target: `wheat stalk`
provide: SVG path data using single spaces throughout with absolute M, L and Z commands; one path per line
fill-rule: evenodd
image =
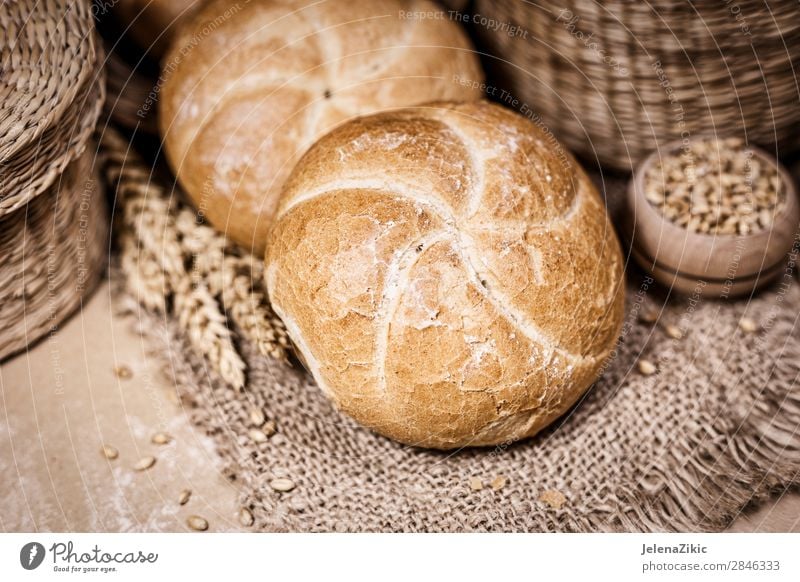
M 277 317 L 269 306 L 263 288 L 263 263 L 251 255 L 242 253 L 231 245 L 227 239 L 206 225 L 198 225 L 195 215 L 187 209 L 182 209 L 174 222 L 182 236 L 181 241 L 185 253 L 194 256 L 193 276 L 206 282 L 210 291 L 221 300 L 223 305 L 244 336 L 255 344 L 260 354 L 285 361 L 290 347 L 289 339 L 282 321 Z
M 203 353 L 228 384 L 240 389 L 245 385 L 245 366 L 234 346 L 231 333 L 224 316 L 220 311 L 217 303 L 205 284 L 201 283 L 194 285 L 187 279 L 174 293 L 175 310 L 181 327 L 187 332 L 190 342 L 199 352 Z
M 264 293 L 254 286 L 254 282 L 261 282 L 263 278 L 260 268 L 257 273 L 253 273 L 253 265 L 262 263 L 253 263 L 252 257 L 242 257 L 226 256 L 223 263 L 221 296 L 224 304 L 244 335 L 255 344 L 261 354 L 285 361 L 290 344 L 286 330 L 282 322 L 269 307 Z
M 263 287 L 263 275 L 260 261 L 236 248 L 222 235 L 198 221 L 194 212 L 175 198 L 171 198 L 163 187 L 153 181 L 150 170 L 139 156 L 129 149 L 129 144 L 113 130 L 105 130 L 101 138 L 104 171 L 108 182 L 116 188 L 119 213 L 117 235 L 120 251 L 120 264 L 130 291 L 148 309 L 165 312 L 171 309 L 195 350 L 202 354 L 226 382 L 239 389 L 245 385 L 245 364 L 236 349 L 233 333 L 227 324 L 226 311 L 246 339 L 253 342 L 261 354 L 285 360 L 290 345 L 285 327 L 269 307 Z
M 121 255 L 120 266 L 125 276 L 129 290 L 139 302 L 149 309 L 160 312 L 166 311 L 166 300 L 168 283 L 163 271 L 155 258 L 148 253 L 141 250 L 136 243 L 136 238 L 129 233 L 123 233 L 120 237 Z

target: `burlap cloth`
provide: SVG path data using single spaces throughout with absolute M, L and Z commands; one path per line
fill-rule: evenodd
M 140 325 L 190 409 L 192 421 L 214 438 L 229 477 L 241 485 L 243 505 L 251 508 L 257 529 L 275 531 L 721 531 L 748 502 L 800 482 L 800 395 L 797 389 L 800 359 L 797 325 L 800 314 L 800 290 L 791 268 L 772 286 L 751 299 L 716 301 L 671 297 L 648 282 L 648 277 L 630 268 L 626 320 L 616 355 L 600 379 L 571 411 L 539 437 L 508 446 L 444 453 L 405 447 L 364 429 L 335 410 L 302 368 L 280 364 L 256 354 L 252 346 L 242 345 L 249 367 L 249 387 L 243 395 L 225 386 L 193 351 L 172 322 L 141 316 Z M 278 433 L 264 444 L 254 444 L 248 437 L 248 411 L 258 405 L 278 424 Z M 638 317 L 645 302 L 660 309 L 660 324 L 643 323 Z M 297 484 L 290 493 L 278 493 L 268 485 L 275 477 L 288 477 Z M 658 374 L 647 377 L 637 371 L 636 361 L 643 357 L 658 365 Z M 743 314 L 759 323 L 756 333 L 744 333 L 738 325 Z M 677 325 L 685 335 L 675 340 L 664 332 L 664 324 Z

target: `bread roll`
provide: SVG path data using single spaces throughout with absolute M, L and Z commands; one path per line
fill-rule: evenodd
M 443 449 L 505 443 L 533 435 L 564 413 L 594 381 L 615 344 L 623 317 L 623 267 L 619 244 L 599 195 L 580 167 L 553 138 L 524 117 L 494 104 L 440 104 L 378 114 L 349 122 L 321 139 L 300 161 L 288 181 L 268 244 L 265 275 L 271 301 L 320 388 L 344 411 L 364 425 L 403 443 Z
M 386 0 L 363 2 L 346 0 L 300 1 L 254 0 L 240 4 L 218 1 L 205 5 L 186 26 L 165 60 L 160 122 L 167 159 L 194 203 L 210 222 L 237 242 L 261 254 L 284 181 L 297 161 L 313 142 L 336 125 L 354 116 L 436 100 L 473 100 L 480 97 L 481 68 L 462 29 L 428 0 Z M 443 18 L 427 17 L 429 12 Z

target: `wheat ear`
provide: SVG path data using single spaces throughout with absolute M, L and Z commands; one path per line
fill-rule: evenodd
M 119 213 L 117 233 L 121 251 L 120 263 L 129 288 L 146 308 L 165 311 L 172 301 L 172 308 L 177 316 L 179 325 L 187 334 L 193 347 L 206 358 L 226 382 L 237 388 L 243 388 L 245 364 L 237 351 L 224 314 L 208 289 L 207 283 L 194 266 L 193 258 L 205 256 L 201 253 L 187 255 L 182 245 L 183 234 L 175 222 L 183 209 L 179 202 L 170 199 L 163 187 L 153 182 L 145 164 L 113 130 L 106 130 L 101 139 L 104 169 L 108 182 L 116 188 Z M 192 264 L 191 270 L 187 270 L 187 264 Z
M 263 273 L 262 262 L 249 254 L 243 253 L 231 245 L 226 238 L 210 227 L 197 223 L 195 215 L 186 208 L 179 212 L 175 222 L 181 236 L 181 243 L 186 254 L 194 256 L 193 267 L 193 276 L 207 282 L 210 292 L 220 298 L 224 307 L 245 337 L 254 343 L 261 354 L 283 361 L 287 359 L 291 344 L 282 321 L 277 317 L 269 306 L 263 287 Z
M 227 383 L 238 389 L 243 388 L 245 384 L 244 365 L 234 346 L 230 329 L 215 300 L 204 283 L 193 285 L 187 280 L 174 293 L 175 310 L 181 327 L 186 331 L 193 346 L 206 357 Z

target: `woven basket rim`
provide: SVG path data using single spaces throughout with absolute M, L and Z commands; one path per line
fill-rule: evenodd
M 0 163 L 4 163 L 42 134 L 51 123 L 56 122 L 70 105 L 94 69 L 96 40 L 93 34 L 94 26 L 88 3 L 65 0 L 16 0 L 12 2 L 4 2 L 0 8 L 0 24 L 5 36 L 0 45 L 3 61 L 3 116 L 0 122 Z
M 9 62 L 9 74 L 4 74 L 0 90 L 4 96 L 0 118 L 0 158 L 3 168 L 3 180 L 0 192 L 0 217 L 13 212 L 47 189 L 69 163 L 82 152 L 99 117 L 105 92 L 101 62 L 103 52 L 94 30 L 94 23 L 88 3 L 65 0 L 23 0 L 3 4 L 0 10 L 0 24 L 6 36 L 15 35 L 14 40 L 1 47 L 4 65 Z M 37 57 L 37 63 L 46 62 L 48 66 L 38 67 L 21 59 Z

